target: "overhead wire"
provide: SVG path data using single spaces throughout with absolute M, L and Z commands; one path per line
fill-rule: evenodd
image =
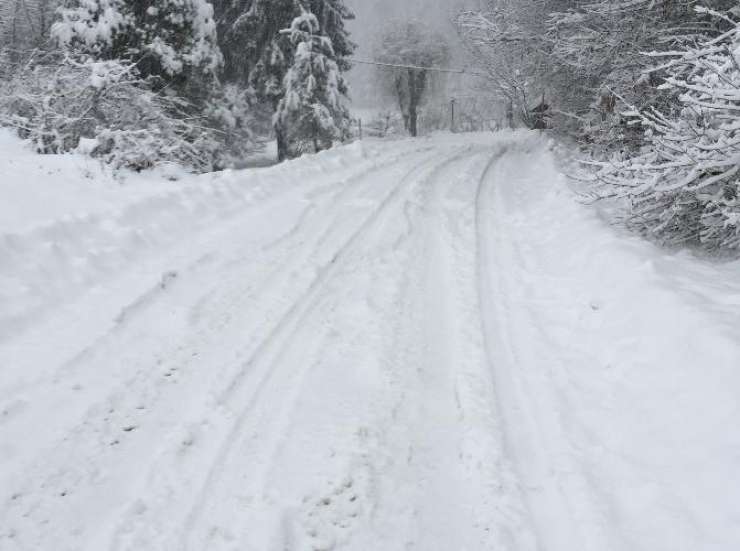
M 446 68 L 438 67 L 428 67 L 412 65 L 398 64 L 352 58 L 347 58 L 348 62 L 352 63 L 377 66 L 391 68 L 397 68 L 419 70 L 423 70 L 442 73 L 453 74 L 467 75 L 485 78 L 491 77 L 485 73 L 463 69 Z

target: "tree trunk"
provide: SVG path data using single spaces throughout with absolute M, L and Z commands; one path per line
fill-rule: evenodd
M 409 132 L 412 137 L 418 137 L 418 128 L 417 123 L 418 119 L 417 108 L 416 102 L 412 100 L 409 107 Z
M 283 128 L 278 124 L 275 125 L 275 130 L 277 145 L 277 152 L 278 162 L 282 162 L 289 158 L 289 151 L 288 142 L 285 135 Z
M 509 129 L 514 129 L 514 114 L 513 101 L 509 100 L 507 104 L 506 111 L 506 115 L 507 125 Z
M 412 137 L 418 137 L 418 108 L 421 97 L 422 86 L 422 82 L 421 74 L 417 75 L 417 71 L 408 68 L 409 99 L 408 116 L 409 120 L 408 127 L 408 131 Z

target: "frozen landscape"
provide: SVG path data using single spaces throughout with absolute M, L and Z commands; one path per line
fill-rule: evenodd
M 735 0 L 345 0 L 0 0 L 0 551 L 740 551 L 740 8 Z
M 86 177 L 84 157 L 38 157 L 6 136 L 1 160 L 3 201 L 1 246 L 0 435 L 0 548 L 72 550 L 502 549 L 521 550 L 730 550 L 740 546 L 738 387 L 740 383 L 740 284 L 738 263 L 710 264 L 686 254 L 668 253 L 605 224 L 594 210 L 581 205 L 558 170 L 550 142 L 531 132 L 436 136 L 427 139 L 358 143 L 270 168 L 191 177 L 176 183 L 131 181 L 107 188 L 103 176 Z M 37 194 L 60 192 L 77 200 L 47 204 Z M 119 194 L 115 208 L 106 194 Z

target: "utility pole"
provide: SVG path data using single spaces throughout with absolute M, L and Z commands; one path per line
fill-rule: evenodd
M 451 103 L 450 114 L 451 118 L 450 123 L 450 128 L 451 132 L 455 132 L 455 106 L 456 100 L 455 98 L 451 98 L 450 105 Z

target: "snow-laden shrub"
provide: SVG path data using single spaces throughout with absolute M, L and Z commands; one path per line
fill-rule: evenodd
M 190 81 L 206 79 L 215 75 L 222 62 L 222 56 L 217 43 L 216 28 L 212 4 L 206 0 L 154 0 L 147 2 L 123 0 L 67 0 L 60 12 L 60 20 L 52 27 L 52 33 L 65 50 L 88 54 L 99 59 L 135 61 L 142 76 L 156 76 L 179 80 L 177 84 L 190 85 Z
M 204 115 L 208 118 L 209 126 L 215 128 L 220 145 L 219 158 L 219 166 L 232 166 L 241 162 L 258 148 L 255 137 L 255 99 L 252 91 L 233 84 L 226 84 L 213 88 L 211 97 L 206 100 Z
M 694 243 L 715 251 L 740 250 L 740 26 L 726 16 L 712 12 L 713 17 L 732 23 L 732 29 L 673 56 L 664 66 L 669 76 L 662 88 L 678 93 L 680 107 L 673 112 L 663 112 L 653 109 L 635 113 L 635 117 L 646 131 L 648 145 L 641 154 L 599 164 L 595 179 L 599 184 L 599 196 L 626 199 L 630 204 L 629 224 L 638 230 L 668 243 Z
M 363 131 L 365 136 L 377 138 L 396 137 L 404 136 L 406 133 L 404 126 L 404 120 L 399 112 L 391 110 L 376 113 L 368 120 L 363 122 Z
M 95 145 L 90 152 L 93 157 L 97 157 L 116 167 L 123 167 L 139 171 L 167 163 L 176 163 L 197 172 L 210 171 L 216 167 L 220 157 L 219 144 L 210 131 L 194 130 L 192 125 L 181 120 L 175 119 L 168 121 L 173 126 L 153 126 L 149 128 L 115 129 L 103 129 L 95 139 Z
M 36 49 L 44 49 L 48 42 L 49 29 L 55 18 L 55 11 L 61 0 L 3 0 L 0 4 L 0 50 L 5 49 L 16 55 Z
M 165 162 L 176 162 L 197 171 L 210 170 L 214 165 L 221 150 L 216 132 L 192 114 L 187 103 L 175 96 L 154 91 L 148 80 L 140 78 L 134 64 L 117 61 L 93 61 L 88 59 L 54 56 L 29 62 L 8 81 L 0 84 L 0 124 L 17 128 L 21 136 L 32 141 L 40 153 L 57 153 L 75 150 L 82 141 L 87 152 L 114 165 L 140 170 Z

